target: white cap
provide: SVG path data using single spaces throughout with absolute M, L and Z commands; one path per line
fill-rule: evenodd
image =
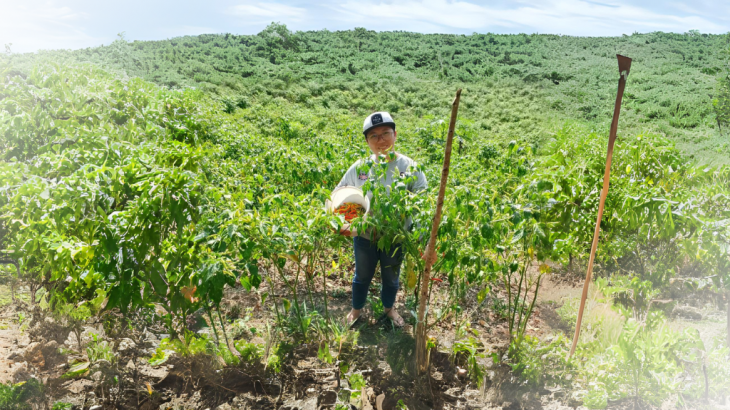
M 384 125 L 389 125 L 395 130 L 396 125 L 392 118 L 390 114 L 386 112 L 377 112 L 368 116 L 365 120 L 363 126 L 363 134 L 367 136 L 367 132 L 376 127 Z

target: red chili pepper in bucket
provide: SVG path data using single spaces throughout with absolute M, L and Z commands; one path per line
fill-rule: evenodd
M 345 216 L 346 223 L 350 221 L 358 216 L 362 215 L 364 213 L 364 209 L 361 204 L 353 203 L 345 203 L 338 207 L 334 212 L 337 214 L 341 214 Z

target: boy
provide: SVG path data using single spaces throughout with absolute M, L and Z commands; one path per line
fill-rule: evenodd
M 402 252 L 396 244 L 388 251 L 382 251 L 377 248 L 376 244 L 371 242 L 368 233 L 354 234 L 345 228 L 340 233 L 347 236 L 354 236 L 355 270 L 352 286 L 352 308 L 347 317 L 348 323 L 353 324 L 360 316 L 361 310 L 365 304 L 370 283 L 374 275 L 377 264 L 380 263 L 382 283 L 381 298 L 386 316 L 390 318 L 395 326 L 400 327 L 404 326 L 404 320 L 393 307 L 399 287 L 399 274 L 402 261 Z M 397 139 L 396 125 L 389 113 L 385 112 L 377 112 L 368 116 L 364 121 L 363 132 L 367 144 L 375 160 L 380 155 L 385 155 L 389 158 L 387 171 L 385 180 L 379 181 L 387 186 L 393 182 L 393 171 L 402 174 L 408 172 L 409 167 L 416 165 L 415 161 L 405 155 L 395 152 L 395 156 L 387 154 L 394 151 L 394 145 Z M 347 171 L 337 187 L 348 186 L 361 187 L 368 179 L 370 175 L 357 171 L 361 161 L 357 161 Z M 416 180 L 407 187 L 410 192 L 418 192 L 427 188 L 427 182 L 425 176 L 422 172 L 415 172 Z

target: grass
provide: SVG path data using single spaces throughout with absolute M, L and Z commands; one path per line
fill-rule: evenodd
M 11 295 L 10 287 L 6 285 L 0 285 L 0 307 L 10 304 L 12 302 Z

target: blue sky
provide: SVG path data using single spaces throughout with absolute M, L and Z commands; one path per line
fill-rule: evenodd
M 683 33 L 693 29 L 705 33 L 725 33 L 730 31 L 730 1 L 712 0 L 676 1 L 574 0 L 510 1 L 444 0 L 298 0 L 239 0 L 179 1 L 129 0 L 122 1 L 88 0 L 0 0 L 0 45 L 12 43 L 11 52 L 29 52 L 41 49 L 75 49 L 109 44 L 122 31 L 128 40 L 153 40 L 206 33 L 256 34 L 272 21 L 284 23 L 292 30 L 344 30 L 360 27 L 380 31 L 402 30 L 426 33 L 546 33 L 585 36 L 608 36 L 659 31 Z

